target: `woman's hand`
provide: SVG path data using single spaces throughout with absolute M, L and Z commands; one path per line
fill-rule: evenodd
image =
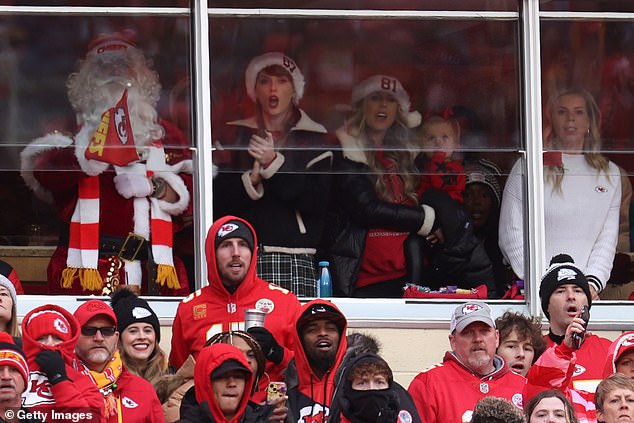
M 250 175 L 250 179 L 253 186 L 255 187 L 261 183 L 262 181 L 262 177 L 260 172 L 261 168 L 260 163 L 256 160 L 254 160 L 253 166 Z
M 267 130 L 265 139 L 254 134 L 251 138 L 247 150 L 252 157 L 260 163 L 261 167 L 266 168 L 276 157 L 273 135 Z
M 443 244 L 444 242 L 444 235 L 441 229 L 439 228 L 438 228 L 427 236 L 426 239 L 427 242 L 432 245 L 439 244 Z
M 286 419 L 288 412 L 288 407 L 286 406 L 286 402 L 288 399 L 287 395 L 282 397 L 276 398 L 268 404 L 275 407 L 269 416 L 269 421 L 276 422 L 282 422 Z

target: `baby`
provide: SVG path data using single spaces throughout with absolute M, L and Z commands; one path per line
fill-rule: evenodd
M 419 189 L 419 195 L 431 188 L 439 189 L 448 193 L 452 199 L 461 203 L 463 202 L 462 194 L 465 188 L 466 180 L 463 163 L 456 151 L 460 146 L 460 126 L 454 118 L 445 118 L 441 116 L 432 116 L 424 121 L 419 132 L 424 154 L 419 154 L 416 160 L 416 165 L 422 173 Z

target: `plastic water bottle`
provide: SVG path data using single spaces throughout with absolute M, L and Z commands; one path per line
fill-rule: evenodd
M 318 283 L 317 291 L 318 297 L 324 298 L 325 297 L 332 297 L 332 285 L 331 278 L 329 270 L 329 261 L 319 261 L 320 271 L 320 275 Z

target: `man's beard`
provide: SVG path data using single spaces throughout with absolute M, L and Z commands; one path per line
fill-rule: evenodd
M 337 350 L 333 350 L 324 354 L 318 353 L 314 354 L 311 352 L 306 351 L 307 357 L 310 365 L 313 369 L 317 370 L 323 374 L 329 370 L 335 363 Z
M 491 365 L 491 357 L 488 353 L 484 354 L 479 353 L 476 355 L 470 355 L 467 360 L 467 362 L 472 369 L 479 371 L 488 366 Z M 488 370 L 487 368 L 483 370 Z
M 132 127 L 135 144 L 139 146 L 147 144 L 152 141 L 163 137 L 163 129 L 157 122 L 157 113 L 150 99 L 143 95 L 135 84 L 130 87 L 126 87 L 116 82 L 112 82 L 104 85 L 100 85 L 96 83 L 86 87 L 87 94 L 83 101 L 83 108 L 81 111 L 81 117 L 85 124 L 96 127 L 101 121 L 103 113 L 115 106 L 122 97 L 125 89 L 128 93 L 128 108 L 130 123 Z

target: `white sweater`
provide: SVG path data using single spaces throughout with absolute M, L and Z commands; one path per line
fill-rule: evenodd
M 556 191 L 550 182 L 546 184 L 544 191 L 545 217 L 545 237 L 546 263 L 555 255 L 562 253 L 570 255 L 599 293 L 604 288 L 611 271 L 617 243 L 619 224 L 619 211 L 621 199 L 621 179 L 618 167 L 613 162 L 609 163 L 608 176 L 603 172 L 599 173 L 588 164 L 583 154 L 563 154 L 564 174 L 560 191 Z M 519 278 L 524 279 L 524 262 L 523 187 L 520 160 L 513 167 L 504 188 L 499 225 L 499 244 L 503 254 Z

